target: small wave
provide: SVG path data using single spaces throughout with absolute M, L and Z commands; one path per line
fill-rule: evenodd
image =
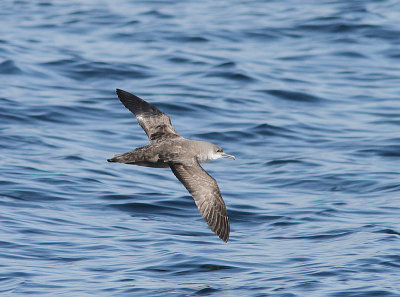
M 239 138 L 243 141 L 245 140 L 249 140 L 254 138 L 254 134 L 242 131 L 229 131 L 227 132 L 210 132 L 204 133 L 194 134 L 195 137 L 199 139 L 206 139 L 210 141 L 221 142 L 230 142 Z
M 92 80 L 100 78 L 121 79 L 129 78 L 142 79 L 152 77 L 145 69 L 146 67 L 139 66 L 135 64 L 128 64 L 112 65 L 106 62 L 90 61 L 84 61 L 79 57 L 75 57 L 77 58 L 71 59 L 58 60 L 44 63 L 41 64 L 45 67 L 50 67 L 57 71 L 61 72 L 69 77 L 79 81 L 86 80 Z
M 263 41 L 270 41 L 281 38 L 283 34 L 284 33 L 279 30 L 275 29 L 273 30 L 270 28 L 260 28 L 262 29 L 258 29 L 246 30 L 241 33 L 247 38 L 257 39 Z
M 294 101 L 305 102 L 314 103 L 323 101 L 322 100 L 322 98 L 316 96 L 301 92 L 288 91 L 282 90 L 263 90 L 259 92 L 261 92 L 269 94 L 275 97 L 277 97 L 281 99 Z
M 172 40 L 177 42 L 181 42 L 198 43 L 204 43 L 210 41 L 206 38 L 201 36 L 171 36 L 173 37 L 169 37 L 166 39 Z
M 6 197 L 12 198 L 16 200 L 33 201 L 49 201 L 66 200 L 66 199 L 59 196 L 51 193 L 52 192 L 44 192 L 39 189 L 35 190 L 34 190 L 28 189 L 30 190 L 16 190 L 9 194 L 5 194 Z
M 261 135 L 266 136 L 272 136 L 290 138 L 297 138 L 297 137 L 293 131 L 289 129 L 264 123 L 252 127 L 249 129 L 252 133 Z
M 398 145 L 390 145 L 386 146 L 383 146 L 372 148 L 358 150 L 354 153 L 357 154 L 375 155 L 383 157 L 396 158 L 400 157 L 400 146 Z
M 296 166 L 296 165 L 309 167 L 313 167 L 322 166 L 319 164 L 314 162 L 306 161 L 299 159 L 274 159 L 276 160 L 269 161 L 265 163 L 268 166 L 279 168 L 283 167 L 287 165 L 291 165 Z
M 214 67 L 216 68 L 227 68 L 236 67 L 236 63 L 232 61 L 227 61 L 229 62 L 224 62 L 219 64 Z
M 158 18 L 163 19 L 168 19 L 173 18 L 173 16 L 169 14 L 159 11 L 161 10 L 154 9 L 142 13 L 139 15 L 149 16 Z
M 299 24 L 296 28 L 296 29 L 301 30 L 317 32 L 330 33 L 345 33 L 374 28 L 372 29 L 376 29 L 376 26 L 367 24 L 347 23 L 346 22 L 324 23 L 311 21 L 307 24 Z
M 396 231 L 392 229 L 384 229 L 374 232 L 377 233 L 382 233 L 391 235 L 395 235 L 400 236 L 400 232 Z
M 346 231 L 342 232 L 338 231 L 333 231 L 329 234 L 320 234 L 314 235 L 316 234 L 311 235 L 297 236 L 281 236 L 271 237 L 274 239 L 288 240 L 295 239 L 301 239 L 315 241 L 320 241 L 320 240 L 324 241 L 330 239 L 335 239 L 343 237 L 350 235 L 354 233 L 353 231 Z
M 165 215 L 169 216 L 178 217 L 185 217 L 188 215 L 184 213 L 186 212 L 181 211 L 179 207 L 168 206 L 164 205 L 160 205 L 152 203 L 148 203 L 130 202 L 132 203 L 111 204 L 107 205 L 110 207 L 127 212 L 140 216 L 151 217 L 162 215 L 165 216 Z
M 209 77 L 214 77 L 226 79 L 235 81 L 250 82 L 254 81 L 255 79 L 245 74 L 236 72 L 216 71 L 211 71 L 204 76 Z
M 16 65 L 14 61 L 10 60 L 7 60 L 0 63 L 0 74 L 10 74 L 14 75 L 22 73 L 22 70 Z
M 337 51 L 331 54 L 335 56 L 340 56 L 352 58 L 367 58 L 367 57 L 359 52 L 351 51 Z

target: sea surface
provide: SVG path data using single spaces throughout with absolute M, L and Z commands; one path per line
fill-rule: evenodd
M 17 1 L 1 0 L 0 5 L 0 296 L 255 296 L 328 296 L 333 297 L 400 296 L 400 2 L 395 0 L 367 1 L 260 1 L 165 1 L 91 0 Z M 235 155 L 237 160 L 221 159 L 203 166 L 217 180 L 228 209 L 231 225 L 230 241 L 226 244 L 211 232 L 201 217 L 190 195 L 169 170 L 109 163 L 105 159 L 148 143 L 147 137 L 134 117 L 120 102 L 115 93 L 116 87 L 131 92 L 149 101 L 171 116 L 175 129 L 186 138 L 211 141 L 223 147 L 226 153 Z

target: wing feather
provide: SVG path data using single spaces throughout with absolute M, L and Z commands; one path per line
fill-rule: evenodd
M 150 141 L 156 141 L 159 139 L 164 138 L 162 139 L 169 138 L 180 137 L 173 127 L 169 116 L 162 112 L 153 105 L 134 95 L 128 92 L 118 89 L 116 91 L 118 96 L 120 100 L 127 109 L 134 113 L 140 126 L 141 126 L 147 135 Z
M 198 162 L 196 162 L 192 165 L 174 164 L 170 164 L 171 169 L 175 175 L 186 188 L 193 197 L 198 208 L 202 216 L 209 226 L 212 231 L 224 241 L 227 242 L 229 238 L 230 229 L 228 216 L 226 206 L 223 200 L 216 180 L 212 177 L 202 168 Z

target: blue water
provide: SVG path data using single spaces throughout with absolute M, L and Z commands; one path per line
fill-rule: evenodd
M 20 1 L 2 0 L 0 6 L 0 293 L 6 296 L 266 296 L 400 296 L 400 5 L 398 1 L 267 1 L 76 1 Z M 106 163 L 106 159 L 147 143 L 146 135 L 116 97 L 115 88 L 127 90 L 153 103 L 171 116 L 175 128 L 183 137 L 212 141 L 237 157 L 236 161 L 225 159 L 203 165 L 217 180 L 227 206 L 231 223 L 231 239 L 226 245 L 208 229 L 189 194 L 169 170 Z

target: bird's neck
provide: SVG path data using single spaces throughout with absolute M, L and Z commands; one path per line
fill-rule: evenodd
M 199 162 L 200 163 L 204 163 L 209 162 L 215 160 L 219 158 L 219 156 L 216 156 L 218 155 L 212 153 L 206 154 L 202 153 L 204 154 L 199 154 L 197 157 L 197 158 Z

